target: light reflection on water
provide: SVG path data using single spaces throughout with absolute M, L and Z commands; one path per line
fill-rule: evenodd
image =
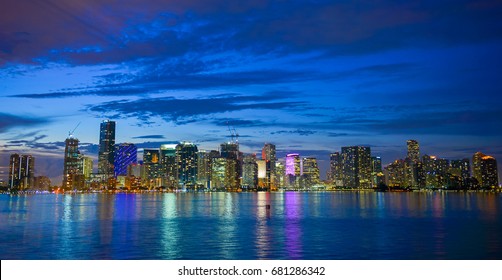
M 361 192 L 295 193 L 260 193 L 238 193 L 130 194 L 108 195 L 104 194 L 12 196 L 0 195 L 0 259 L 7 259 L 502 259 L 502 218 L 501 195 L 485 193 L 381 193 Z

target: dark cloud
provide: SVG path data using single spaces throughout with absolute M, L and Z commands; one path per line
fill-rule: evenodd
M 269 109 L 273 110 L 297 108 L 303 106 L 304 102 L 282 100 L 290 97 L 289 93 L 287 94 L 282 94 L 278 92 L 272 92 L 267 94 L 254 96 L 248 95 L 229 95 L 203 98 L 177 99 L 173 97 L 155 98 L 142 99 L 130 101 L 125 100 L 108 102 L 98 105 L 88 105 L 89 111 L 106 115 L 113 114 L 118 114 L 124 117 L 134 117 L 140 120 L 147 120 L 151 117 L 160 117 L 167 121 L 171 121 L 177 124 L 187 124 L 185 123 L 200 121 L 202 117 L 217 113 L 229 112 L 250 109 Z
M 308 130 L 302 129 L 298 129 L 294 130 L 282 130 L 271 132 L 271 134 L 297 134 L 303 136 L 307 136 L 318 133 L 317 132 L 317 131 Z
M 21 116 L 18 116 L 0 112 L 0 133 L 6 132 L 8 130 L 12 128 L 19 127 L 34 127 L 48 122 L 47 120 L 38 118 Z
M 0 38 L 0 58 L 4 62 L 16 62 L 31 63 L 39 61 L 62 61 L 81 64 L 113 63 L 155 57 L 178 57 L 186 55 L 204 55 L 232 51 L 255 54 L 259 53 L 304 52 L 315 50 L 324 50 L 337 55 L 373 52 L 409 46 L 421 46 L 486 41 L 501 38 L 502 26 L 499 16 L 502 8 L 500 1 L 427 1 L 419 2 L 397 1 L 341 1 L 239 1 L 238 8 L 228 8 L 237 5 L 230 1 L 215 0 L 209 1 L 150 1 L 146 4 L 136 1 L 90 0 L 84 5 L 66 1 L 37 1 L 19 0 L 4 6 L 0 14 L 0 24 L 3 28 Z
M 164 139 L 166 138 L 162 135 L 141 135 L 143 136 L 139 136 L 131 137 L 134 139 Z

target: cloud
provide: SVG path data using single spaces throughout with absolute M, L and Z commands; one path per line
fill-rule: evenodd
M 318 133 L 317 132 L 317 131 L 308 130 L 302 129 L 298 129 L 294 130 L 282 130 L 271 132 L 271 134 L 297 134 L 303 136 L 307 136 Z
M 0 112 L 0 133 L 6 132 L 10 129 L 17 127 L 32 127 L 39 126 L 39 125 L 47 123 L 48 121 L 43 119 L 31 117 L 18 116 Z
M 166 138 L 162 135 L 141 135 L 143 136 L 139 136 L 131 137 L 134 139 L 164 139 Z
M 177 124 L 185 124 L 188 122 L 193 122 L 200 121 L 202 117 L 218 113 L 237 111 L 248 109 L 258 109 L 281 110 L 302 107 L 306 102 L 282 100 L 290 97 L 290 95 L 283 96 L 280 92 L 271 92 L 263 95 L 228 95 L 196 98 L 178 99 L 173 97 L 149 98 L 129 101 L 129 100 L 112 101 L 96 105 L 87 105 L 89 111 L 106 115 L 114 114 L 115 116 L 130 117 L 134 117 L 140 120 L 147 120 L 153 117 L 160 117 L 167 121 L 171 121 Z

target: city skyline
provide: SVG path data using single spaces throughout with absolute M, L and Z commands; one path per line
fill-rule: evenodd
M 329 154 L 349 146 L 370 146 L 373 154 L 380 156 L 384 165 L 406 156 L 406 140 L 417 139 L 427 154 L 449 159 L 471 158 L 478 150 L 499 159 L 499 171 L 502 166 L 502 81 L 497 77 L 502 64 L 501 2 L 497 1 L 469 1 L 410 3 L 379 1 L 374 3 L 318 1 L 313 2 L 239 1 L 238 5 L 228 1 L 151 1 L 147 2 L 93 0 L 83 4 L 64 1 L 13 1 L 0 10 L 0 177 L 7 178 L 9 157 L 13 153 L 33 155 L 36 159 L 36 173 L 53 177 L 61 175 L 66 135 L 80 123 L 74 132 L 83 154 L 94 159 L 96 169 L 100 136 L 97 129 L 104 118 L 117 121 L 116 143 L 133 143 L 141 149 L 188 140 L 208 150 L 216 149 L 230 138 L 229 126 L 238 132 L 241 152 L 260 153 L 264 143 L 276 144 L 278 158 L 293 153 L 317 158 L 323 178 L 329 165 Z
M 286 187 L 309 189 L 325 178 L 329 186 L 357 189 L 388 187 L 423 189 L 424 188 L 486 188 L 499 187 L 501 182 L 496 159 L 481 152 L 477 152 L 470 158 L 447 159 L 429 154 L 420 149 L 419 141 L 412 139 L 406 141 L 407 152 L 405 157 L 396 159 L 383 168 L 381 157 L 372 153 L 370 146 L 351 146 L 341 147 L 341 152 L 337 151 L 329 154 L 329 168 L 325 170 L 326 178 L 321 177 L 317 158 L 293 153 L 277 158 L 276 147 L 273 143 L 264 143 L 260 158 L 256 157 L 258 153 L 244 153 L 239 149 L 238 134 L 229 127 L 231 140 L 221 144 L 218 150 L 207 150 L 187 141 L 159 145 L 155 148 L 151 146 L 138 153 L 138 149 L 134 143 L 115 143 L 115 121 L 105 119 L 100 125 L 100 139 L 97 169 L 93 169 L 93 159 L 79 150 L 79 141 L 70 131 L 65 141 L 63 178 L 61 187 L 66 190 L 107 189 L 139 187 L 168 189 L 189 188 L 211 190 L 223 189 L 235 191 L 239 189 L 260 189 L 275 190 Z M 13 190 L 13 184 L 21 189 L 40 188 L 33 183 L 37 180 L 45 187 L 46 174 L 36 174 L 33 155 L 10 154 L 8 187 Z M 111 151 L 103 157 L 103 150 Z M 103 165 L 107 171 L 103 172 Z

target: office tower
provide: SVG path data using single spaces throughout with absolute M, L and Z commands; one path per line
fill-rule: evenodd
M 345 187 L 354 188 L 369 188 L 371 185 L 371 152 L 369 147 L 355 146 L 350 147 L 342 147 L 341 153 L 342 161 L 342 177 L 343 183 Z
M 11 191 L 22 190 L 26 190 L 34 187 L 34 158 L 30 155 L 25 155 L 13 154 L 10 156 L 9 173 L 9 188 Z
M 101 123 L 100 128 L 99 146 L 98 161 L 98 174 L 101 174 L 104 180 L 106 180 L 114 175 L 114 169 L 115 147 L 115 122 L 113 121 L 106 120 Z
M 161 185 L 163 173 L 162 172 L 162 168 L 160 160 L 160 153 L 158 149 L 144 149 L 143 158 L 143 163 L 145 171 L 146 185 L 151 188 L 160 187 Z
M 83 184 L 83 176 L 81 172 L 81 166 L 80 155 L 78 147 L 79 140 L 71 136 L 65 140 L 65 147 L 64 166 L 63 177 L 62 188 L 66 190 L 76 190 L 83 187 L 82 182 Z
M 221 149 L 221 156 L 227 160 L 226 179 L 225 178 L 226 184 L 226 188 L 232 191 L 237 190 L 240 185 L 240 179 L 242 172 L 241 155 L 240 157 L 239 147 L 237 142 L 228 142 L 220 145 Z
M 160 176 L 162 179 L 162 185 L 169 188 L 173 189 L 178 187 L 177 165 L 176 162 L 176 144 L 162 144 L 160 147 L 160 169 L 161 167 Z
M 146 173 L 145 169 L 145 165 L 136 163 L 132 164 L 130 164 L 127 168 L 127 175 L 125 185 L 126 188 L 131 189 L 135 189 L 140 187 L 144 185 L 145 182 L 148 182 Z
M 259 170 L 256 158 L 256 155 L 252 154 L 254 155 L 247 155 L 243 157 L 243 165 L 242 170 L 243 168 L 242 183 L 242 188 L 245 190 L 254 190 L 257 188 L 258 184 Z M 262 171 L 264 178 L 266 173 Z
M 467 180 L 471 177 L 470 172 L 470 163 L 468 158 L 463 158 L 465 159 L 457 160 L 451 160 L 450 162 L 450 166 L 449 173 L 453 175 L 457 176 L 461 178 L 462 182 L 467 182 Z
M 121 143 L 116 149 L 114 161 L 114 177 L 123 176 L 127 176 L 127 167 L 131 164 L 137 163 L 137 148 L 134 144 L 130 143 Z
M 268 168 L 266 171 L 266 180 L 269 188 L 274 190 L 277 189 L 278 183 L 277 181 L 275 168 L 277 160 L 276 155 L 276 147 L 275 145 L 270 143 L 266 143 L 263 148 L 262 151 L 262 160 L 268 161 L 268 165 L 267 163 Z
M 214 157 L 214 153 L 204 150 L 199 150 L 197 153 L 197 184 L 202 186 L 207 189 L 211 188 L 210 187 L 211 175 L 211 168 L 212 158 Z
M 182 142 L 176 146 L 176 160 L 177 168 L 178 184 L 180 188 L 189 187 L 194 187 L 197 182 L 197 154 L 198 150 L 196 145 L 192 143 L 188 142 Z
M 276 183 L 277 188 L 281 188 L 285 186 L 286 182 L 285 181 L 286 174 L 285 176 L 285 165 L 283 159 L 282 160 L 278 160 L 275 165 L 275 173 Z
M 213 190 L 224 190 L 225 188 L 225 179 L 226 175 L 227 161 L 225 158 L 221 157 L 214 157 L 212 158 L 211 169 L 211 177 L 210 188 Z
M 405 165 L 404 160 L 395 160 L 394 162 L 386 166 L 384 170 L 385 182 L 386 184 L 389 188 L 404 187 L 405 183 Z
M 343 186 L 343 182 L 342 175 L 343 174 L 342 169 L 343 163 L 342 165 L 342 160 L 341 156 L 339 152 L 335 152 L 330 154 L 330 169 L 329 173 L 330 175 L 328 179 L 336 186 Z
M 414 162 L 418 162 L 420 161 L 420 157 L 419 146 L 418 141 L 414 140 L 407 140 L 407 158 L 408 158 Z
M 301 174 L 301 167 L 300 158 L 299 154 L 293 153 L 295 154 L 288 154 L 286 157 L 285 170 L 285 174 L 287 175 L 296 176 L 300 176 Z
M 285 163 L 285 185 L 286 185 L 293 188 L 299 188 L 301 172 L 301 164 L 300 155 L 296 153 L 292 153 L 294 154 L 289 154 L 286 156 Z
M 372 182 L 371 183 L 373 188 L 377 188 L 380 184 L 384 183 L 382 179 L 383 179 L 383 175 L 382 162 L 380 157 L 372 157 L 371 160 L 371 172 L 371 178 Z
M 476 178 L 481 188 L 491 188 L 498 187 L 499 182 L 498 179 L 498 173 L 497 162 L 495 158 L 491 156 L 484 154 L 480 152 L 476 152 L 473 157 L 473 177 Z
M 433 156 L 424 155 L 422 158 L 423 168 L 425 180 L 425 186 L 429 188 L 443 188 L 446 184 L 447 177 L 447 173 L 449 168 L 449 160 L 443 159 Z
M 93 172 L 93 167 L 94 167 L 92 158 L 90 157 L 84 156 L 81 154 L 80 153 L 79 160 L 79 173 L 84 175 L 84 179 L 89 181 Z
M 308 158 L 303 158 L 302 163 L 303 170 L 302 179 L 303 187 L 305 188 L 309 188 L 320 183 L 320 175 L 318 166 L 317 161 L 317 159 L 312 157 L 306 157 Z
M 261 159 L 263 160 L 256 160 L 257 170 L 258 188 L 261 190 L 265 190 L 269 191 L 271 189 L 270 174 L 269 175 L 270 169 L 270 161 L 265 160 Z

